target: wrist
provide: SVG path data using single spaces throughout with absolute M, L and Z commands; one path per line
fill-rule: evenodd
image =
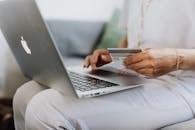
M 175 69 L 176 71 L 180 69 L 180 64 L 181 60 L 178 49 L 174 49 L 175 51 L 175 61 L 176 61 L 175 65 Z
M 176 49 L 177 53 L 178 56 L 177 56 L 179 60 L 178 66 L 179 66 L 178 70 L 189 70 L 194 69 L 195 61 L 194 62 L 195 54 L 195 50 L 193 49 Z

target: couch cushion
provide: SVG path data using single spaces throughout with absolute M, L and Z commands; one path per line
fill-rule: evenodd
M 71 55 L 82 55 L 84 56 L 92 52 L 93 48 L 101 33 L 104 23 L 105 22 L 97 22 L 71 21 L 65 21 L 53 20 L 49 20 L 51 21 L 47 21 L 50 32 L 58 46 L 62 55 L 64 56 Z
M 125 35 L 126 34 L 124 29 L 119 28 L 118 25 L 120 18 L 120 10 L 116 9 L 113 14 L 113 15 L 110 20 L 107 24 L 105 28 L 105 31 L 100 42 L 96 48 L 96 49 L 109 48 L 117 48 L 119 44 L 119 43 Z
M 63 57 L 63 61 L 66 66 L 66 67 L 75 66 L 82 66 L 84 62 L 84 58 L 75 56 L 71 56 L 67 57 Z

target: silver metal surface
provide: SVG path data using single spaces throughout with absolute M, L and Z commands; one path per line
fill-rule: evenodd
M 55 44 L 52 39 L 44 22 L 41 16 L 38 8 L 34 0 L 6 0 L 0 2 L 0 26 L 3 33 L 22 71 L 26 76 L 44 85 L 54 88 L 67 95 L 71 96 L 75 96 L 72 86 L 69 80 L 64 66 Z M 27 54 L 24 49 L 21 43 L 21 36 L 27 42 L 28 46 L 31 51 L 31 54 Z
M 91 69 L 84 69 L 80 66 L 74 66 L 70 67 L 70 65 L 67 69 L 67 70 L 72 71 L 76 73 L 84 74 L 90 77 L 91 77 L 102 80 L 117 84 L 119 85 L 117 86 L 110 87 L 106 88 L 103 88 L 95 90 L 85 92 L 81 92 L 77 91 L 79 97 L 91 97 L 103 95 L 107 94 L 121 91 L 133 88 L 142 86 L 146 81 L 146 79 L 139 76 L 131 75 L 126 76 L 124 75 L 120 75 L 112 72 L 101 70 L 91 71 Z

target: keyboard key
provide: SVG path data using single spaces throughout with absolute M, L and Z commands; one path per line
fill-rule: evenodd
M 87 91 L 103 88 L 115 86 L 118 86 L 118 84 L 116 84 L 102 80 L 91 77 L 84 75 L 73 72 L 69 72 L 71 71 L 67 72 L 69 73 L 70 81 L 71 79 L 74 88 L 83 92 L 86 91 Z

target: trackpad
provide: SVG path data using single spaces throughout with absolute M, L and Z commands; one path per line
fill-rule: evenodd
M 134 85 L 143 84 L 144 80 L 140 77 L 136 75 L 129 75 L 131 74 L 127 75 L 117 74 L 115 73 L 103 70 L 94 70 L 96 71 L 92 71 L 86 72 L 89 74 L 102 79 L 102 78 L 108 81 L 118 84 L 122 86 L 129 86 Z
M 112 72 L 104 70 L 99 69 L 94 71 L 93 71 L 90 69 L 85 69 L 81 67 L 76 66 L 74 67 L 70 67 L 67 69 L 78 73 L 85 74 L 86 74 L 93 77 L 104 80 L 110 82 L 117 84 L 119 84 L 121 86 L 127 86 L 143 84 L 145 82 L 143 78 L 137 75 L 133 74 L 129 74 L 125 75 Z

